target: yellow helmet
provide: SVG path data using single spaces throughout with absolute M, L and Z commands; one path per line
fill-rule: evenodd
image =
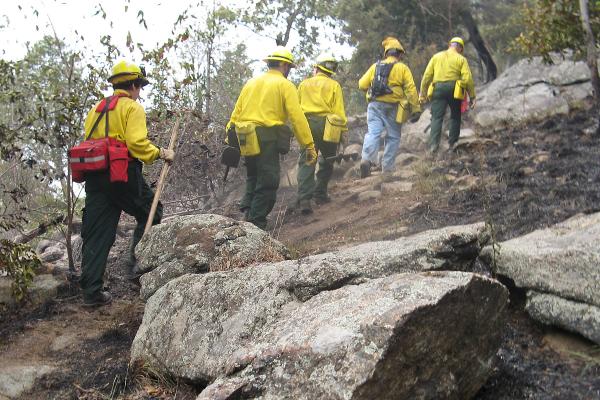
M 450 44 L 455 43 L 460 44 L 464 49 L 464 42 L 462 38 L 458 37 L 453 37 L 449 42 Z
M 334 74 L 337 70 L 338 66 L 338 62 L 332 54 L 328 53 L 322 53 L 317 57 L 315 67 L 325 72 L 330 74 Z
M 291 64 L 292 69 L 297 66 L 294 63 L 294 58 L 292 54 L 289 50 L 282 46 L 277 46 L 274 51 L 271 52 L 263 61 L 267 62 L 268 61 L 282 61 Z
M 111 75 L 108 79 L 108 83 L 115 84 L 140 79 L 143 87 L 149 83 L 147 79 L 144 67 L 122 60 L 113 66 Z
M 388 50 L 395 49 L 396 49 L 402 52 L 406 52 L 398 39 L 390 36 L 391 37 L 387 37 L 382 41 L 382 45 L 384 48 L 384 55 Z

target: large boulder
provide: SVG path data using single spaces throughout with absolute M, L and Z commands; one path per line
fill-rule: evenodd
M 413 272 L 443 269 L 469 269 L 476 258 L 485 236 L 482 223 L 427 232 L 394 241 L 368 243 L 335 252 L 312 256 L 300 260 L 256 265 L 245 269 L 183 276 L 158 289 L 147 303 L 143 321 L 132 345 L 132 361 L 150 362 L 163 373 L 202 384 L 212 384 L 199 398 L 233 398 L 241 393 L 262 393 L 261 398 L 375 398 L 390 396 L 433 398 L 465 398 L 474 394 L 486 379 L 500 342 L 507 291 L 497 282 L 471 273 L 451 272 Z
M 167 282 L 187 273 L 202 273 L 248 266 L 258 262 L 283 260 L 289 257 L 289 252 L 285 246 L 251 223 L 238 221 L 219 215 L 207 214 L 174 217 L 154 227 L 140 242 L 136 248 L 139 271 L 145 274 L 140 278 L 141 287 L 140 294 L 142 298 L 146 299 Z
M 529 60 L 525 59 L 520 61 L 503 72 L 499 77 L 484 88 L 477 94 L 478 102 L 474 114 L 474 122 L 481 128 L 487 130 L 499 130 L 509 126 L 517 125 L 532 121 L 538 121 L 554 115 L 567 115 L 572 109 L 579 108 L 584 104 L 584 100 L 592 95 L 589 69 L 584 61 L 573 61 L 569 58 L 563 59 L 559 56 L 553 56 L 553 64 L 545 64 L 540 56 Z
M 496 250 L 491 246 L 484 248 L 481 254 L 482 259 L 490 265 L 496 273 L 511 278 L 516 286 L 530 290 L 530 296 L 534 293 L 549 294 L 575 303 L 567 307 L 550 306 L 558 303 L 554 301 L 550 302 L 548 297 L 534 299 L 530 298 L 532 316 L 542 322 L 574 320 L 574 316 L 570 314 L 573 309 L 583 307 L 587 310 L 594 309 L 589 315 L 600 316 L 600 249 L 597 245 L 600 241 L 600 213 L 586 215 L 578 215 L 551 227 L 535 231 L 526 235 L 500 243 Z M 590 337 L 589 329 L 581 329 L 581 323 L 561 323 L 557 324 Z M 593 325 L 598 329 L 600 324 L 597 320 Z M 600 331 L 596 331 L 596 340 L 600 335 Z

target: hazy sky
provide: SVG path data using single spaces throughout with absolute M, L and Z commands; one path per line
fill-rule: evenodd
M 101 36 L 109 34 L 113 37 L 112 41 L 123 53 L 125 58 L 135 59 L 139 54 L 131 54 L 126 48 L 127 33 L 131 32 L 134 43 L 141 42 L 147 50 L 173 36 L 171 32 L 174 23 L 181 12 L 191 6 L 190 14 L 195 14 L 200 20 L 206 15 L 208 7 L 212 7 L 213 0 L 207 0 L 205 5 L 198 6 L 198 1 L 181 0 L 74 0 L 0 0 L 0 43 L 2 43 L 2 57 L 6 59 L 20 59 L 27 53 L 26 42 L 32 43 L 49 34 L 53 36 L 53 31 L 68 44 L 80 47 L 84 45 L 87 51 L 102 51 L 103 47 L 99 42 Z M 273 45 L 273 39 L 255 34 L 247 28 L 238 27 L 227 34 L 223 41 L 222 45 L 243 40 L 248 48 L 248 54 L 251 59 L 262 59 Z M 217 5 L 247 4 L 242 0 L 214 0 Z M 138 13 L 143 10 L 148 30 L 139 24 Z M 336 50 L 331 48 L 332 42 L 327 40 L 322 50 Z M 106 20 L 96 13 L 100 10 L 99 3 L 106 13 Z M 343 54 L 349 57 L 350 49 L 344 48 Z M 85 41 L 76 43 L 79 36 L 84 36 Z M 293 36 L 289 44 L 291 48 L 295 44 Z

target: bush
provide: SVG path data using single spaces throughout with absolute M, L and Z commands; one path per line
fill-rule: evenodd
M 2 239 L 0 242 L 0 273 L 8 275 L 12 280 L 12 291 L 14 296 L 17 301 L 21 301 L 24 297 L 35 276 L 35 270 L 41 265 L 40 261 L 34 251 L 28 245 L 22 244 L 16 244 L 7 240 Z

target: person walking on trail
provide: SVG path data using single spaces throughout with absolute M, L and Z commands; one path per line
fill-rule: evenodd
M 130 157 L 127 167 L 127 182 L 111 182 L 109 171 L 89 172 L 85 174 L 85 207 L 83 211 L 82 232 L 83 245 L 82 254 L 82 271 L 80 282 L 85 306 L 100 306 L 110 303 L 112 298 L 109 292 L 103 290 L 103 277 L 110 248 L 114 242 L 120 217 L 122 210 L 133 216 L 137 222 L 129 249 L 129 258 L 130 274 L 134 273 L 135 261 L 134 249 L 142 237 L 149 214 L 154 194 L 142 176 L 142 163 L 151 163 L 159 158 L 171 163 L 175 154 L 173 150 L 160 148 L 150 142 L 146 125 L 146 115 L 142 106 L 137 102 L 142 88 L 149 83 L 144 68 L 122 60 L 113 66 L 111 75 L 108 79 L 114 90 L 113 95 L 96 104 L 88 113 L 84 125 L 86 138 L 99 139 L 108 136 L 126 144 Z M 162 214 L 162 205 L 159 205 L 152 224 L 160 223 Z
M 284 154 L 289 151 L 291 134 L 290 128 L 285 124 L 289 120 L 293 128 L 293 132 L 305 155 L 305 163 L 315 165 L 317 156 L 309 125 L 300 105 L 296 86 L 287 77 L 291 69 L 295 67 L 293 55 L 286 48 L 279 46 L 264 59 L 269 70 L 263 74 L 248 81 L 242 89 L 226 128 L 228 144 L 238 146 L 241 154 L 244 158 L 247 171 L 246 192 L 240 204 L 240 211 L 246 214 L 246 220 L 262 229 L 266 228 L 268 216 L 274 206 L 280 178 L 279 153 Z
M 380 146 L 380 140 L 383 130 L 386 130 L 385 144 L 382 162 L 382 168 L 384 176 L 391 174 L 395 168 L 395 159 L 399 149 L 401 134 L 401 124 L 407 120 L 411 113 L 413 114 L 412 121 L 418 119 L 421 111 L 413 76 L 408 66 L 399 60 L 405 50 L 397 38 L 387 37 L 381 42 L 384 49 L 382 60 L 372 65 L 359 80 L 359 89 L 367 92 L 367 119 L 368 131 L 364 138 L 360 168 L 361 178 L 370 175 L 371 166 L 378 163 L 377 157 Z
M 474 83 L 467 59 L 462 55 L 464 48 L 464 40 L 459 37 L 455 37 L 450 40 L 448 49 L 435 54 L 428 63 L 421 82 L 419 99 L 422 104 L 431 99 L 431 121 L 430 134 L 428 146 L 432 155 L 436 153 L 439 147 L 443 120 L 447 105 L 450 107 L 449 141 L 449 151 L 451 151 L 459 138 L 461 121 L 461 104 L 467 91 L 469 98 L 469 105 L 472 110 L 476 105 Z
M 311 198 L 319 205 L 330 201 L 327 191 L 328 184 L 332 175 L 334 160 L 341 137 L 342 131 L 346 129 L 347 119 L 345 113 L 342 89 L 339 83 L 330 77 L 337 71 L 338 62 L 333 55 L 324 53 L 317 58 L 314 67 L 313 76 L 300 83 L 298 90 L 301 107 L 307 118 L 315 144 L 317 153 L 321 154 L 319 161 L 319 169 L 317 173 L 315 183 L 315 165 L 307 164 L 305 150 L 300 153 L 298 164 L 298 205 L 302 213 L 306 214 L 312 212 Z

